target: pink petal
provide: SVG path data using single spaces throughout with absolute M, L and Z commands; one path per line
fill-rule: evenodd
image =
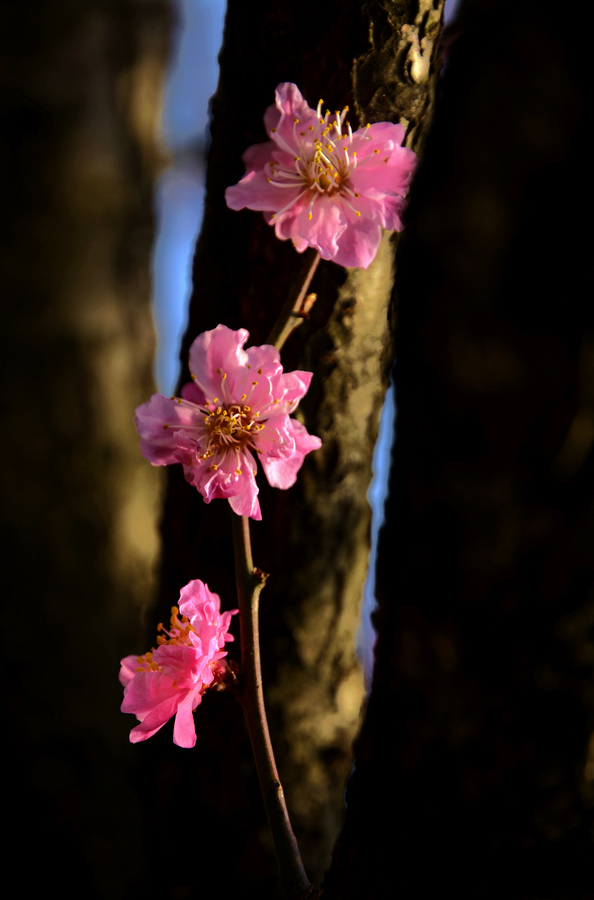
M 196 742 L 196 734 L 193 713 L 193 704 L 198 696 L 198 704 L 201 699 L 199 694 L 193 695 L 190 692 L 184 700 L 178 707 L 175 719 L 173 733 L 173 740 L 176 745 L 185 748 L 192 748 Z
M 135 655 L 130 655 L 121 660 L 120 664 L 121 666 L 119 677 L 120 683 L 125 687 L 129 683 L 136 673 L 136 669 L 140 666 Z
M 280 423 L 276 432 L 279 436 L 279 440 L 264 446 L 261 458 L 262 467 L 271 486 L 283 489 L 291 487 L 296 482 L 297 474 L 303 463 L 304 455 L 322 446 L 319 438 L 309 434 L 303 425 L 296 420 L 287 418 L 285 423 Z
M 367 136 L 371 138 L 370 144 L 374 147 L 380 142 L 385 142 L 387 139 L 393 141 L 394 145 L 400 145 L 404 139 L 405 135 L 405 128 L 400 124 L 396 124 L 388 122 L 378 122 L 370 125 L 369 129 L 360 129 L 354 134 L 358 134 L 366 131 Z
M 181 614 L 187 616 L 193 624 L 193 619 L 197 617 L 203 618 L 203 608 L 205 604 L 210 603 L 217 612 L 220 608 L 220 596 L 211 592 L 206 584 L 199 579 L 194 579 L 189 582 L 181 589 L 179 607 Z
M 167 465 L 176 461 L 174 454 L 177 444 L 177 426 L 192 425 L 200 411 L 159 394 L 154 394 L 150 400 L 137 408 L 134 423 L 141 438 L 140 447 L 141 453 L 154 465 Z
M 273 378 L 282 372 L 282 366 L 279 351 L 274 347 L 270 345 L 248 347 L 246 351 L 248 357 L 249 363 L 254 370 L 262 369 L 265 376 Z
M 149 712 L 146 716 L 142 718 L 141 724 L 132 729 L 129 736 L 130 742 L 135 743 L 145 740 L 152 736 L 166 724 L 172 717 L 176 713 L 179 702 L 179 697 L 173 696 L 168 698 Z
M 157 647 L 153 654 L 153 660 L 163 671 L 164 675 L 171 679 L 177 689 L 193 689 L 200 680 L 204 667 L 209 663 L 209 658 L 196 647 L 179 644 L 178 645 L 166 643 Z
M 324 194 L 315 199 L 310 211 L 309 205 L 299 210 L 295 216 L 298 223 L 298 233 L 300 237 L 307 240 L 308 245 L 317 249 L 323 259 L 333 259 L 338 249 L 338 239 L 346 227 L 346 221 L 342 211 L 338 195 L 330 196 Z
M 380 225 L 362 217 L 355 224 L 346 229 L 340 236 L 338 250 L 334 258 L 335 262 L 347 268 L 354 267 L 367 268 L 375 257 L 382 235 L 382 230 Z
M 237 515 L 250 517 L 256 520 L 261 520 L 261 512 L 258 497 L 259 490 L 256 483 L 253 473 L 253 469 L 255 469 L 255 464 L 252 459 L 251 467 L 247 465 L 242 470 L 242 475 L 238 483 L 240 490 L 231 497 L 229 497 L 229 502 L 232 509 Z
M 354 191 L 363 193 L 369 191 L 373 191 L 392 194 L 396 193 L 405 194 L 409 186 L 416 167 L 417 158 L 413 151 L 402 147 L 397 146 L 388 154 L 380 154 L 377 159 L 373 158 L 361 162 L 349 177 L 349 183 Z
M 198 384 L 203 390 L 208 400 L 213 401 L 214 397 L 222 398 L 223 381 L 232 382 L 238 371 L 246 365 L 247 357 L 243 347 L 249 336 L 249 332 L 245 329 L 233 330 L 221 324 L 214 329 L 200 334 L 191 345 L 189 353 L 189 367 Z M 222 378 L 226 373 L 227 379 Z
M 193 381 L 184 385 L 181 390 L 181 397 L 199 406 L 204 406 L 206 398 L 201 388 Z
M 281 392 L 275 399 L 280 399 L 283 406 L 283 411 L 287 413 L 293 412 L 296 408 L 300 400 L 304 397 L 308 390 L 314 373 L 299 370 L 295 370 L 284 374 L 279 378 L 278 386 Z
M 260 170 L 273 159 L 272 153 L 277 149 L 273 141 L 270 141 L 253 145 L 246 150 L 242 156 L 246 171 L 246 175 L 252 171 Z
M 268 109 L 265 118 L 265 124 L 271 138 L 281 146 L 287 145 L 297 151 L 300 131 L 308 132 L 310 124 L 317 123 L 317 114 L 309 106 L 294 83 L 281 83 L 277 88 L 275 93 L 276 109 L 280 114 L 275 124 L 273 116 Z M 295 126 L 295 119 L 298 119 L 298 127 Z
M 270 181 L 266 169 L 251 171 L 236 185 L 227 188 L 225 192 L 225 199 L 228 206 L 235 211 L 246 207 L 258 211 L 278 211 L 297 199 L 304 189 L 303 184 L 298 182 L 293 186 L 289 187 L 280 186 Z

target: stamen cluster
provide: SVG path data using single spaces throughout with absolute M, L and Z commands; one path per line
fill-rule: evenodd
M 143 741 L 155 734 L 169 719 L 175 716 L 173 739 L 181 747 L 192 747 L 197 742 L 192 712 L 201 702 L 203 693 L 221 682 L 227 675 L 225 643 L 235 639 L 228 632 L 232 616 L 239 610 L 220 613 L 220 598 L 198 579 L 188 583 L 181 591 L 179 607 L 172 607 L 169 628 L 158 625 L 157 647 L 140 656 L 129 656 L 121 660 L 120 681 L 125 687 L 122 712 L 135 714 L 140 723 L 130 733 L 130 742 Z
M 256 480 L 256 454 L 271 485 L 285 489 L 293 484 L 306 454 L 320 446 L 321 442 L 290 416 L 309 387 L 312 373 L 300 371 L 284 374 L 277 349 L 270 346 L 242 348 L 250 335 L 243 328 L 236 332 L 220 324 L 216 329 L 199 336 L 190 347 L 190 368 L 193 380 L 182 389 L 182 396 L 167 398 L 158 393 L 138 408 L 135 423 L 141 438 L 141 453 L 156 466 L 182 462 L 186 479 L 198 489 L 207 503 L 216 498 L 227 498 L 235 513 L 261 519 Z
M 278 237 L 291 240 L 300 252 L 308 246 L 315 247 L 323 258 L 332 259 L 341 265 L 367 267 L 375 256 L 383 229 L 402 230 L 401 214 L 405 206 L 405 197 L 416 163 L 415 152 L 401 146 L 405 134 L 402 126 L 384 122 L 366 126 L 353 132 L 346 118 L 348 107 L 332 115 L 328 109 L 322 114 L 322 99 L 315 110 L 309 107 L 294 84 L 284 83 L 277 88 L 275 105 L 266 110 L 265 122 L 271 141 L 250 147 L 243 155 L 247 173 L 238 184 L 227 189 L 225 196 L 228 205 L 236 211 L 245 207 L 265 212 Z

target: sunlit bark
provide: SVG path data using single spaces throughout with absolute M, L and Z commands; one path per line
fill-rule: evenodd
M 390 315 L 397 237 L 387 234 L 370 269 L 348 271 L 323 260 L 310 287 L 319 295 L 310 321 L 300 328 L 283 349 L 284 370 L 301 367 L 315 372 L 312 386 L 300 409 L 307 429 L 323 439 L 323 449 L 307 459 L 296 486 L 287 492 L 271 491 L 260 477 L 263 521 L 252 528 L 255 563 L 271 574 L 261 598 L 264 682 L 274 744 L 292 818 L 310 878 L 321 879 L 343 816 L 343 789 L 352 761 L 351 745 L 359 725 L 364 683 L 354 647 L 368 556 L 370 511 L 366 498 L 378 420 L 394 350 Z M 440 21 L 439 4 L 324 3 L 315 13 L 320 26 L 313 29 L 311 4 L 260 4 L 258 16 L 242 2 L 229 5 L 217 93 L 213 100 L 212 144 L 209 157 L 204 225 L 194 261 L 194 292 L 181 360 L 186 367 L 188 346 L 197 334 L 220 323 L 249 329 L 253 343 L 264 342 L 302 261 L 290 244 L 279 242 L 261 214 L 249 211 L 233 212 L 225 207 L 224 190 L 243 175 L 241 155 L 249 145 L 266 139 L 261 119 L 279 81 L 294 81 L 313 107 L 321 96 L 332 110 L 350 104 L 352 125 L 389 119 L 406 122 L 409 145 L 418 147 L 430 117 Z M 204 722 L 205 741 L 198 749 L 197 789 L 204 798 L 204 781 L 227 784 L 223 809 L 215 789 L 206 804 L 216 837 L 205 837 L 208 857 L 219 854 L 218 835 L 224 829 L 230 846 L 241 848 L 239 860 L 224 847 L 226 876 L 231 884 L 273 885 L 276 878 L 273 858 L 262 857 L 262 846 L 270 850 L 256 778 L 238 711 L 231 703 L 208 710 L 212 719 Z M 206 505 L 172 470 L 164 531 L 164 609 L 188 577 L 201 577 L 231 605 L 235 604 L 229 518 L 225 503 Z
M 165 2 L 56 2 L 47 4 L 3 3 L 1 14 L 0 170 L 2 203 L 0 364 L 2 368 L 2 593 L 5 603 L 2 695 L 5 747 L 17 753 L 5 763 L 3 793 L 9 828 L 3 839 L 5 858 L 28 893 L 57 891 L 62 896 L 121 897 L 137 879 L 144 860 L 140 842 L 127 859 L 128 823 L 139 818 L 139 807 L 121 775 L 128 728 L 118 710 L 121 694 L 117 682 L 118 658 L 139 642 L 140 614 L 153 598 L 158 542 L 156 522 L 160 480 L 139 456 L 131 419 L 135 405 L 150 392 L 154 337 L 150 314 L 149 257 L 153 235 L 152 188 L 158 161 L 154 132 L 167 49 L 168 11 Z

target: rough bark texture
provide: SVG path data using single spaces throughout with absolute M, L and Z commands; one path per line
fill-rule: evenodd
M 4 439 L 2 445 L 2 593 L 5 600 L 2 691 L 5 743 L 15 760 L 4 759 L 3 797 L 9 833 L 3 837 L 6 859 L 25 893 L 120 898 L 137 881 L 145 859 L 133 823 L 139 822 L 139 807 L 125 779 L 128 725 L 118 710 L 122 695 L 117 682 L 118 659 L 139 641 L 140 610 L 154 598 L 154 566 L 158 548 L 156 520 L 160 478 L 139 456 L 131 416 L 152 386 L 151 365 L 154 340 L 150 314 L 149 257 L 152 238 L 152 187 L 157 162 L 154 133 L 167 50 L 168 10 L 164 2 L 54 2 L 49 4 L 1 3 L 0 165 L 3 207 L 1 249 L 2 323 L 0 327 Z
M 359 725 L 364 683 L 354 649 L 369 548 L 369 509 L 366 498 L 378 419 L 393 352 L 393 335 L 388 316 L 394 276 L 395 237 L 387 234 L 370 269 L 347 272 L 330 262 L 322 262 L 311 288 L 319 294 L 311 319 L 291 339 L 283 353 L 284 367 L 312 369 L 315 379 L 300 412 L 310 432 L 321 436 L 324 448 L 307 460 L 297 484 L 290 492 L 270 491 L 260 476 L 263 522 L 252 527 L 255 563 L 271 574 L 262 598 L 264 683 L 278 762 L 294 824 L 310 877 L 319 880 L 326 868 L 343 813 L 343 787 L 351 765 L 351 744 Z M 220 82 L 214 100 L 205 217 L 194 263 L 195 290 L 181 359 L 186 368 L 188 347 L 197 334 L 222 322 L 232 327 L 248 327 L 253 344 L 263 343 L 302 261 L 291 245 L 278 241 L 260 213 L 227 210 L 223 190 L 242 176 L 241 153 L 250 145 L 265 139 L 262 118 L 280 81 L 294 81 L 313 106 L 322 95 L 333 110 L 353 103 L 361 122 L 405 118 L 415 147 L 427 124 L 433 96 L 428 79 L 435 68 L 441 4 L 322 2 L 316 14 L 325 27 L 311 30 L 311 4 L 300 2 L 288 4 L 260 3 L 258 17 L 242 2 L 230 2 L 222 51 Z M 275 878 L 261 802 L 238 708 L 220 703 L 198 718 L 201 732 L 196 762 L 174 757 L 179 780 L 195 779 L 196 798 L 213 826 L 214 838 L 205 835 L 204 858 L 218 859 L 220 831 L 227 835 L 224 866 L 229 887 L 272 888 Z M 235 604 L 228 504 L 218 501 L 208 506 L 184 483 L 180 471 L 171 470 L 164 528 L 164 611 L 177 597 L 180 586 L 191 577 L 203 577 L 229 607 Z M 227 851 L 239 847 L 239 860 Z
M 591 251 L 582 216 L 583 185 L 591 154 L 585 126 L 592 113 L 588 65 L 539 3 L 468 2 L 455 40 L 425 158 L 412 195 L 397 282 L 399 305 L 396 373 L 398 425 L 387 523 L 382 535 L 378 580 L 380 634 L 374 683 L 347 798 L 347 822 L 326 883 L 324 899 L 455 896 L 550 900 L 592 898 L 594 696 L 592 689 L 594 598 L 594 317 L 589 289 Z

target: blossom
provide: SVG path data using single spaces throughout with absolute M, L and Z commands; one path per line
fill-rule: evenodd
M 414 151 L 401 146 L 405 131 L 402 125 L 383 122 L 369 125 L 354 132 L 345 120 L 348 107 L 332 116 L 328 110 L 322 115 L 322 99 L 315 110 L 310 108 L 294 83 L 283 83 L 277 87 L 275 104 L 267 109 L 264 120 L 270 141 L 250 147 L 243 155 L 247 173 L 238 184 L 227 189 L 225 195 L 227 205 L 234 210 L 246 208 L 263 211 L 279 239 L 291 239 L 300 253 L 308 246 L 314 247 L 324 259 L 331 259 L 342 266 L 367 268 L 373 259 L 381 239 L 382 229 L 402 231 L 401 215 L 406 203 L 405 198 L 417 160 Z
M 294 484 L 305 455 L 321 446 L 320 439 L 309 434 L 301 423 L 289 417 L 309 388 L 312 373 L 301 371 L 283 373 L 278 350 L 269 345 L 242 349 L 250 334 L 245 329 L 233 330 L 219 324 L 215 329 L 199 335 L 190 347 L 189 365 L 193 381 L 182 388 L 181 397 L 167 398 L 158 393 L 138 408 L 134 423 L 141 437 L 140 450 L 154 466 L 182 462 L 186 479 L 198 489 L 207 503 L 216 498 L 227 498 L 235 514 L 261 519 L 254 453 L 259 457 L 269 483 L 274 487 L 286 489 Z
M 169 630 L 158 626 L 157 648 L 141 656 L 132 655 L 122 659 L 119 678 L 125 689 L 121 712 L 135 714 L 140 723 L 130 733 L 130 741 L 134 743 L 145 740 L 153 735 L 175 714 L 173 741 L 180 747 L 193 747 L 196 741 L 193 711 L 200 703 L 205 690 L 223 679 L 226 673 L 226 663 L 219 662 L 228 654 L 223 649 L 225 642 L 235 640 L 228 632 L 231 618 L 238 610 L 220 613 L 220 599 L 201 580 L 192 580 L 181 590 L 179 607 L 172 607 Z

